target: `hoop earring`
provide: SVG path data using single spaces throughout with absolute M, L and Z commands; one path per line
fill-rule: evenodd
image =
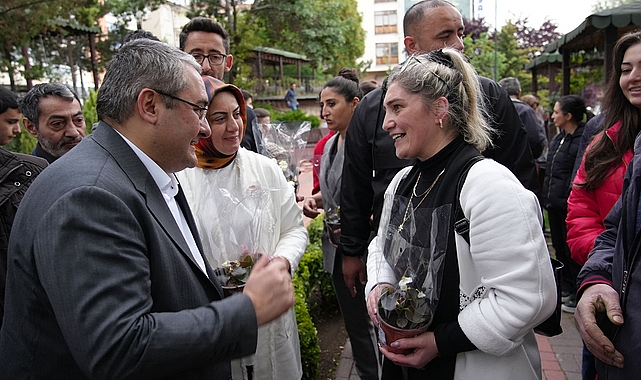
M 442 119 L 439 119 L 439 124 L 441 129 L 443 129 L 443 126 Z

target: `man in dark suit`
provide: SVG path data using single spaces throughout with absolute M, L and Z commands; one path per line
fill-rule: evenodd
M 243 293 L 222 299 L 222 291 L 202 254 L 200 240 L 187 204 L 173 173 L 196 164 L 195 142 L 211 133 L 206 117 L 207 94 L 200 74 L 201 68 L 191 56 L 161 42 L 139 39 L 124 45 L 111 61 L 97 99 L 98 124 L 93 134 L 55 162 L 36 179 L 22 201 L 10 238 L 5 317 L 0 336 L 0 379 L 143 379 L 156 378 L 179 379 L 227 379 L 231 378 L 229 360 L 255 353 L 258 327 L 274 319 L 293 305 L 294 299 L 290 276 L 282 260 L 269 263 L 266 256 L 256 263 Z

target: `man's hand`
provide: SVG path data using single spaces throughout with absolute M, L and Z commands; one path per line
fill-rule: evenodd
M 584 292 L 579 301 L 574 316 L 576 326 L 584 341 L 586 346 L 594 355 L 598 359 L 607 364 L 621 368 L 624 366 L 624 359 L 621 353 L 616 350 L 613 344 L 604 334 L 597 324 L 596 319 L 596 314 L 606 312 L 609 319 L 614 325 L 623 325 L 623 318 L 621 308 L 619 302 L 619 296 L 615 289 L 608 285 L 604 284 L 597 284 L 588 287 Z
M 390 347 L 401 350 L 408 349 L 413 349 L 412 352 L 406 355 L 400 354 L 396 354 L 388 350 L 385 345 L 380 345 L 380 350 L 383 355 L 397 365 L 405 367 L 422 368 L 434 359 L 439 353 L 433 332 L 426 332 L 413 338 L 404 338 L 390 343 Z
M 345 284 L 350 291 L 352 297 L 355 297 L 357 293 L 355 282 L 357 277 L 361 284 L 365 285 L 367 278 L 365 267 L 364 263 L 360 257 L 343 256 L 342 266 Z
M 287 269 L 288 265 L 281 259 L 275 260 L 271 263 L 266 255 L 263 255 L 258 262 L 255 263 L 249 278 L 244 288 L 244 292 L 252 301 L 256 314 L 258 326 L 268 323 L 277 318 L 294 305 L 295 299 L 290 275 Z

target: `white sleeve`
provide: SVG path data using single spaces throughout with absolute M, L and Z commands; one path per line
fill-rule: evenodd
M 274 196 L 275 207 L 280 207 L 280 218 L 279 222 L 280 226 L 279 237 L 274 253 L 274 255 L 286 258 L 290 263 L 292 275 L 295 272 L 307 246 L 308 238 L 307 230 L 304 225 L 302 210 L 296 201 L 294 189 L 286 180 L 278 166 L 270 160 L 263 160 L 265 165 L 264 170 L 264 175 L 269 177 L 273 187 L 280 190 Z
M 495 355 L 505 355 L 521 344 L 525 335 L 549 316 L 556 306 L 556 287 L 546 243 L 542 230 L 541 210 L 535 195 L 523 187 L 509 170 L 492 160 L 486 159 L 474 165 L 470 171 L 461 192 L 460 203 L 465 215 L 470 221 L 470 246 L 466 244 L 462 237 L 456 236 L 462 290 L 483 289 L 483 296 L 474 300 L 461 311 L 458 317 L 459 324 L 466 335 L 480 350 Z

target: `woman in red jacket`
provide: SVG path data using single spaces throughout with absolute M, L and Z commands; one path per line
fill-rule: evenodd
M 568 234 L 567 242 L 571 252 L 571 258 L 580 264 L 584 264 L 593 246 L 596 238 L 605 228 L 603 221 L 620 196 L 626 169 L 633 156 L 632 144 L 638 131 L 638 125 L 631 125 L 626 128 L 622 128 L 622 121 L 617 121 L 614 125 L 597 135 L 589 146 L 574 180 L 572 189 L 568 201 L 568 214 L 566 221 Z M 626 133 L 631 139 L 625 138 Z M 624 143 L 631 144 L 623 147 Z M 587 165 L 591 170 L 586 170 Z
M 633 157 L 634 141 L 640 130 L 641 120 L 641 97 L 637 90 L 641 85 L 641 72 L 638 68 L 641 51 L 641 30 L 625 36 L 617 45 L 614 54 L 622 63 L 613 68 L 613 80 L 606 81 L 603 108 L 606 112 L 604 124 L 610 127 L 596 136 L 587 149 L 574 181 L 568 201 L 567 230 L 567 242 L 571 252 L 571 258 L 581 264 L 585 263 L 597 237 L 605 228 L 603 221 L 620 196 L 627 167 Z M 594 359 L 584 346 L 583 369 L 583 379 L 595 379 L 596 373 L 594 366 Z

